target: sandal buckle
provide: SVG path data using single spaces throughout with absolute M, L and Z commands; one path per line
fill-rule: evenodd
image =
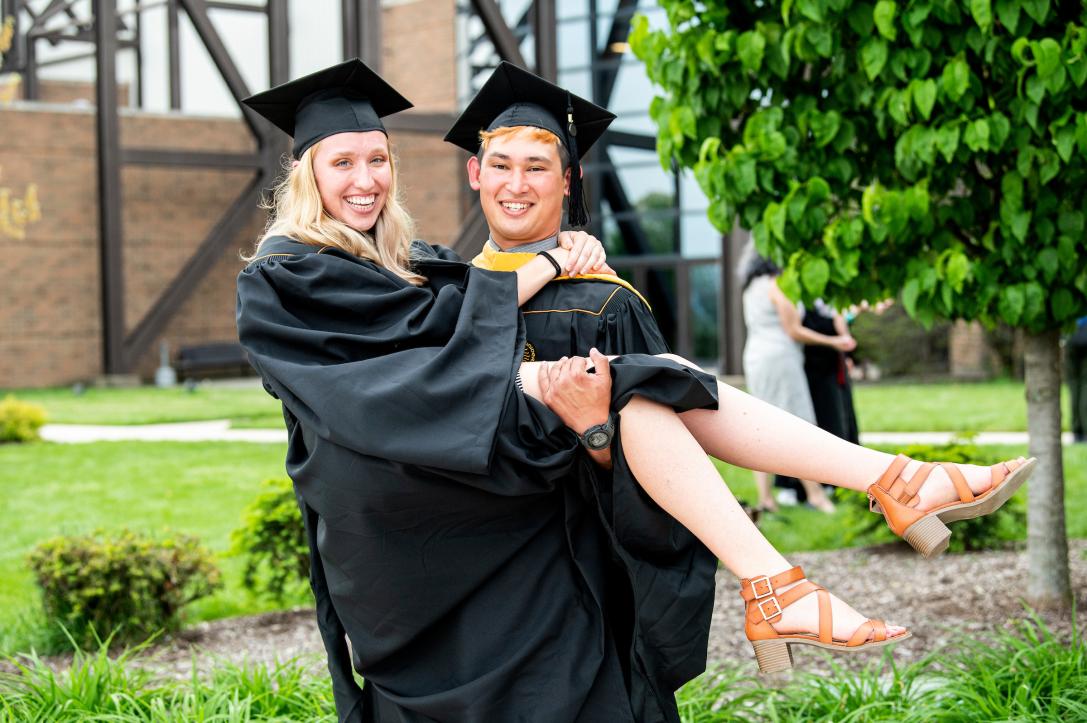
M 773 618 L 781 616 L 782 612 L 778 599 L 775 597 L 771 597 L 756 604 L 763 618 L 763 621 L 769 622 Z M 763 605 L 772 605 L 773 610 L 769 615 Z
M 752 592 L 756 601 L 774 594 L 774 589 L 769 577 L 765 575 L 760 577 L 751 578 L 750 583 Z M 760 592 L 758 586 L 761 585 L 765 585 L 765 592 Z

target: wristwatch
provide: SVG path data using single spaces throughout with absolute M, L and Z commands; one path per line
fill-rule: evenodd
M 587 449 L 591 451 L 598 451 L 606 449 L 610 446 L 613 439 L 615 430 L 614 415 L 609 416 L 605 423 L 592 426 L 583 433 L 578 436 L 580 442 Z

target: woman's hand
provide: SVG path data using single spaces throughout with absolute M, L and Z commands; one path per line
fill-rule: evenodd
M 562 231 L 558 236 L 559 248 L 569 250 L 569 257 L 565 264 L 561 261 L 565 275 L 575 276 L 587 273 L 606 273 L 611 270 L 606 265 L 606 255 L 602 243 L 593 236 L 583 231 Z
M 831 337 L 829 345 L 841 352 L 846 353 L 853 351 L 857 345 L 855 338 L 850 335 L 839 335 Z

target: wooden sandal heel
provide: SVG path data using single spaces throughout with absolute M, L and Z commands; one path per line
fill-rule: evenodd
M 791 669 L 794 664 L 792 653 L 788 644 L 780 640 L 757 640 L 751 642 L 760 672 L 766 674 L 771 674 Z
M 791 669 L 794 664 L 792 645 L 809 645 L 837 652 L 857 652 L 896 643 L 911 636 L 909 632 L 889 637 L 885 623 L 879 620 L 870 619 L 859 625 L 848 640 L 838 640 L 833 637 L 833 614 L 830 594 L 822 587 L 807 580 L 801 568 L 797 566 L 777 575 L 741 579 L 741 596 L 746 602 L 745 632 L 752 646 L 760 672 L 769 674 Z M 780 621 L 784 609 L 810 594 L 817 594 L 819 615 L 818 633 L 779 634 L 773 625 L 774 620 Z
M 904 530 L 902 538 L 927 560 L 945 551 L 948 547 L 951 535 L 951 531 L 936 515 L 921 518 Z
M 1011 460 L 990 467 L 991 485 L 989 489 L 977 495 L 973 493 L 958 466 L 952 463 L 922 463 L 908 482 L 900 475 L 911 460 L 903 455 L 898 455 L 878 481 L 868 488 L 870 509 L 883 515 L 891 531 L 901 537 L 925 558 L 934 557 L 947 549 L 951 533 L 945 523 L 986 515 L 999 509 L 1030 476 L 1037 462 L 1035 457 L 1022 462 Z M 943 504 L 926 511 L 916 509 L 920 490 L 936 467 L 943 467 L 959 496 L 959 500 Z

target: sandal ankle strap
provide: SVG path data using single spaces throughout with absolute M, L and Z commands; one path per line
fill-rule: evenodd
M 750 624 L 757 625 L 763 622 L 771 622 L 782 614 L 783 610 L 802 598 L 814 592 L 825 591 L 823 587 L 803 578 L 800 583 L 784 592 L 771 595 L 758 600 L 750 600 L 747 605 L 746 618 Z
M 748 602 L 759 600 L 775 595 L 777 588 L 796 582 L 805 578 L 803 571 L 800 566 L 796 566 L 774 576 L 762 576 L 742 579 L 740 593 L 744 600 Z

